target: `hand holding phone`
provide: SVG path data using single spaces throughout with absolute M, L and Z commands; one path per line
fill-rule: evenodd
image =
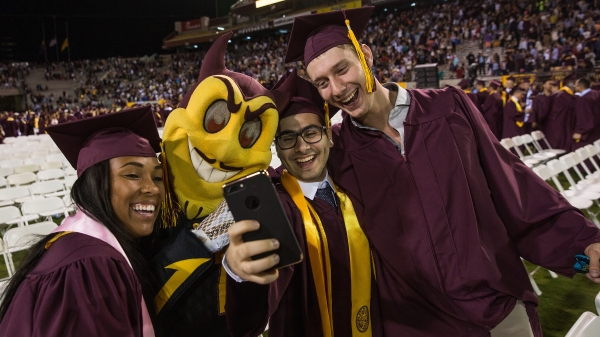
M 224 197 L 233 216 L 236 221 L 249 220 L 257 220 L 261 226 L 256 230 L 246 232 L 242 235 L 244 242 L 272 239 L 277 239 L 279 243 L 279 248 L 252 256 L 252 260 L 258 260 L 274 253 L 278 254 L 280 259 L 273 269 L 279 268 L 301 262 L 303 258 L 302 252 L 275 189 L 267 172 L 261 171 L 227 184 L 223 186 Z

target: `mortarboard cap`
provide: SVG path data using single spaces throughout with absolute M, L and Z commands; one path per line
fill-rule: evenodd
M 45 129 L 72 166 L 77 168 L 78 177 L 89 167 L 102 161 L 117 157 L 130 156 L 153 157 L 160 151 L 160 139 L 150 106 L 124 110 L 117 113 L 113 113 L 49 127 Z
M 481 80 L 477 80 L 476 84 L 478 85 L 485 86 L 485 81 Z
M 292 88 L 292 99 L 283 107 L 279 108 L 279 118 L 280 120 L 287 117 L 303 113 L 311 113 L 317 115 L 326 123 L 326 110 L 324 106 L 324 101 L 321 97 L 317 89 L 308 81 L 298 76 L 295 70 L 292 71 L 285 73 L 274 87 L 274 89 L 278 88 L 280 84 L 290 80 L 294 82 L 294 87 Z
M 492 80 L 489 85 L 489 86 L 495 90 L 501 87 L 502 87 L 502 86 L 501 82 L 500 82 L 496 80 Z
M 470 81 L 468 79 L 464 78 L 457 84 L 460 88 L 464 90 L 470 86 Z
M 315 58 L 333 47 L 344 44 L 353 44 L 348 35 L 348 29 L 345 23 L 345 19 L 349 20 L 353 32 L 357 39 L 361 38 L 362 33 L 366 27 L 374 8 L 373 6 L 359 8 L 342 11 L 334 11 L 296 17 L 293 24 L 285 60 L 285 63 L 297 61 L 303 61 L 306 66 Z
M 563 83 L 566 83 L 576 81 L 577 77 L 576 74 L 571 74 L 567 76 L 563 79 Z
M 526 79 L 525 77 L 522 83 L 531 83 L 529 78 L 526 77 Z
M 303 61 L 307 67 L 312 60 L 332 48 L 340 45 L 349 44 L 353 46 L 356 52 L 366 79 L 366 89 L 369 94 L 376 89 L 375 84 L 375 79 L 369 66 L 368 65 L 360 44 L 358 41 L 367 25 L 374 7 L 368 6 L 354 9 L 335 11 L 296 17 L 291 32 L 285 59 L 285 63 L 297 61 Z

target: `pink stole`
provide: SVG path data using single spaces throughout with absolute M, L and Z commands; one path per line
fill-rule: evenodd
M 81 233 L 98 239 L 108 244 L 121 253 L 131 267 L 131 265 L 121 246 L 118 242 L 116 238 L 105 226 L 86 215 L 82 211 L 78 210 L 76 214 L 68 217 L 64 220 L 63 224 L 56 228 L 53 233 L 57 232 L 70 231 Z M 144 337 L 154 337 L 155 335 L 152 324 L 143 296 L 141 301 L 142 317 L 142 329 Z

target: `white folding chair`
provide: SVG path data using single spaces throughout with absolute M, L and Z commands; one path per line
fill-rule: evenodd
M 40 217 L 34 214 L 26 216 L 23 216 L 21 212 L 17 207 L 13 206 L 7 206 L 5 207 L 0 207 L 0 224 L 9 226 L 14 225 L 23 226 L 28 225 L 29 221 L 37 220 Z
M 46 157 L 46 161 L 49 162 L 55 161 L 59 161 L 66 165 L 67 163 L 68 165 L 68 161 L 64 155 L 59 151 L 59 153 L 51 154 L 47 155 Z
M 586 173 L 586 180 L 592 180 L 600 183 L 600 167 L 596 161 L 597 155 L 600 151 L 594 146 L 590 144 L 582 148 L 577 149 L 575 152 L 579 156 L 582 161 L 581 165 Z M 590 169 L 586 163 L 586 160 L 593 165 Z
M 3 206 L 13 205 L 15 202 L 19 203 L 27 200 L 31 200 L 32 196 L 30 189 L 25 186 L 20 187 L 9 187 L 0 189 L 0 207 Z
M 587 311 L 586 310 L 579 318 L 568 332 L 566 337 L 595 337 L 600 336 L 600 317 L 594 313 Z M 600 315 L 600 293 L 595 297 L 595 302 L 598 314 Z
M 59 161 L 49 161 L 42 163 L 40 166 L 41 170 L 60 169 L 64 168 L 63 167 L 63 162 Z
M 31 214 L 36 214 L 42 217 L 46 217 L 46 221 L 51 221 L 53 215 L 57 215 L 59 214 L 67 216 L 65 207 L 63 202 L 61 198 L 57 197 L 49 197 L 51 198 L 36 199 L 24 202 L 21 206 L 21 213 L 25 216 Z
M 514 139 L 506 138 L 500 141 L 503 146 L 508 150 L 514 150 L 518 156 L 523 162 L 526 166 L 531 167 L 532 167 L 540 163 L 539 159 L 530 158 L 526 159 L 523 157 L 525 157 L 522 152 L 519 148 Z
M 44 181 L 34 183 L 31 185 L 29 187 L 33 196 L 41 196 L 46 198 L 56 196 L 64 196 L 67 192 L 64 185 L 63 181 L 57 180 L 50 180 Z
M 17 137 L 7 137 L 2 141 L 6 144 L 10 144 L 13 143 L 17 141 Z
M 62 198 L 67 213 L 74 213 L 76 210 L 75 204 L 73 202 L 69 193 Z
M 36 172 L 40 170 L 40 166 L 36 164 L 24 164 L 24 165 L 13 167 L 14 174 L 24 173 L 27 172 Z
M 556 157 L 557 156 L 554 152 L 540 151 L 535 145 L 534 140 L 530 134 L 525 134 L 521 136 L 523 143 L 523 144 L 526 148 L 528 152 L 533 158 L 543 160 L 549 160 Z M 532 147 L 536 150 L 535 154 L 532 150 L 531 152 L 530 144 L 534 146 Z
M 5 177 L 11 174 L 13 174 L 13 169 L 10 167 L 0 167 L 0 175 L 1 177 Z
M 64 169 L 66 177 L 67 176 L 77 176 L 77 171 L 70 165 L 69 165 Z
M 45 158 L 41 156 L 34 156 L 30 158 L 28 158 L 23 160 L 24 164 L 35 164 L 40 165 L 45 162 Z
M 565 170 L 564 166 L 559 160 L 552 160 L 546 165 L 540 165 L 532 170 L 545 181 L 552 180 L 558 190 L 567 200 L 571 205 L 579 209 L 585 210 L 591 220 L 599 227 L 600 223 L 591 209 L 594 204 L 591 199 L 573 195 L 573 191 L 566 191 L 559 180 L 557 176 Z
M 7 184 L 10 186 L 19 186 L 29 184 L 34 182 L 37 181 L 37 177 L 35 173 L 31 172 L 27 172 L 23 173 L 9 175 L 6 179 L 7 179 Z
M 63 179 L 64 177 L 64 171 L 61 169 L 52 169 L 48 170 L 43 170 L 38 172 L 37 174 L 37 178 L 40 182 L 41 181 L 56 179 Z
M 70 190 L 77 179 L 79 177 L 73 175 L 69 175 L 65 177 L 64 183 L 66 187 L 66 188 Z
M 0 177 L 0 187 L 6 187 L 7 183 L 5 178 L 1 176 Z
M 596 182 L 593 178 L 594 177 L 586 178 L 579 169 L 578 165 L 582 165 L 588 173 L 589 169 L 585 165 L 581 157 L 575 152 L 571 152 L 563 156 L 559 159 L 565 166 L 567 170 L 569 169 L 573 169 L 577 175 L 580 180 L 579 180 L 574 188 L 573 186 L 569 189 L 574 190 L 576 186 L 577 190 L 585 191 L 596 192 L 600 194 L 600 183 Z
M 538 151 L 543 150 L 543 152 L 550 152 L 555 154 L 559 156 L 560 155 L 564 154 L 566 151 L 562 149 L 553 149 L 547 140 L 543 132 L 538 130 L 533 132 L 532 131 L 531 136 Z M 545 146 L 546 144 L 546 149 L 542 149 L 540 142 L 544 142 Z
M 8 160 L 0 162 L 0 167 L 8 167 L 12 168 L 14 167 L 23 165 L 23 160 L 19 159 L 10 159 L 12 160 Z
M 57 226 L 53 221 L 47 221 L 23 227 L 11 228 L 3 235 L 5 251 L 7 253 L 8 261 L 12 270 L 11 275 L 16 271 L 12 258 L 12 253 L 27 249 L 40 240 L 44 236 L 50 234 Z

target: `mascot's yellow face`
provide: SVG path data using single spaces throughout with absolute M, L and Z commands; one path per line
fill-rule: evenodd
M 163 144 L 168 166 L 172 187 L 181 208 L 189 220 L 203 217 L 214 211 L 223 198 L 222 193 L 222 185 L 262 169 L 266 170 L 271 160 L 270 146 L 274 138 L 278 122 L 278 114 L 275 103 L 269 96 L 259 96 L 246 100 L 239 87 L 230 77 L 223 75 L 214 75 L 206 78 L 199 83 L 191 96 L 186 108 L 178 108 L 169 115 L 163 132 Z

